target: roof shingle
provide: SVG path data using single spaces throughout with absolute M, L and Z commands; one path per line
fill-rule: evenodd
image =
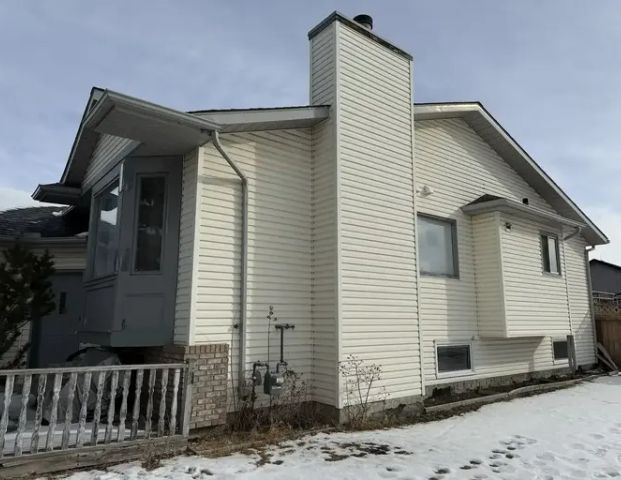
M 46 238 L 71 237 L 88 230 L 88 220 L 84 214 L 73 210 L 64 215 L 60 214 L 64 207 L 46 206 L 44 207 L 32 207 L 12 209 L 0 212 L 0 237 L 20 238 L 26 236 L 40 236 Z

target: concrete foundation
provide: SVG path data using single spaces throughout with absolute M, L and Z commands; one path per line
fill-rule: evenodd
M 570 375 L 572 371 L 568 368 L 555 369 L 502 376 L 496 376 L 485 378 L 465 380 L 458 380 L 454 382 L 426 386 L 425 398 L 428 398 L 439 395 L 457 395 L 479 389 L 502 387 L 525 384 L 552 377 L 560 377 Z

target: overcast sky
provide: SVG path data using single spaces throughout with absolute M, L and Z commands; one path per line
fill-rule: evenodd
M 496 0 L 376 1 L 166 1 L 0 0 L 0 209 L 29 204 L 29 196 L 38 183 L 58 182 L 91 87 L 97 85 L 182 110 L 216 108 L 295 105 L 308 103 L 308 30 L 335 9 L 350 16 L 367 12 L 375 18 L 375 31 L 414 55 L 415 98 L 417 102 L 479 100 L 612 239 L 611 246 L 598 247 L 593 257 L 621 263 L 621 132 L 621 1 L 523 0 L 504 3 Z

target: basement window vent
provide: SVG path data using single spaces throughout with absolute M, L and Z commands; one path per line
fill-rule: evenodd
M 470 371 L 472 367 L 471 362 L 470 345 L 438 345 L 436 348 L 438 373 L 456 372 L 465 371 Z
M 567 340 L 557 340 L 553 342 L 553 348 L 554 360 L 568 360 L 568 344 Z

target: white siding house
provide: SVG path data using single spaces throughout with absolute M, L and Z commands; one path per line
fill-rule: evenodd
M 246 310 L 246 371 L 251 371 L 253 361 L 276 361 L 278 357 L 278 332 L 269 329 L 266 318 L 270 305 L 274 305 L 277 318 L 295 325 L 295 329 L 287 333 L 285 355 L 291 367 L 310 377 L 312 368 L 311 277 L 311 146 L 309 128 L 224 135 L 221 143 L 249 179 L 248 225 L 248 286 Z M 236 326 L 240 321 L 240 307 L 241 191 L 238 179 L 211 144 L 199 149 L 198 155 L 191 158 L 198 163 L 195 234 L 191 299 L 190 334 L 184 341 L 193 344 L 216 343 L 230 345 L 231 373 L 236 384 L 240 348 Z M 182 291 L 188 287 L 184 282 L 178 284 L 178 297 L 187 295 Z M 192 169 L 187 169 L 193 179 Z
M 296 325 L 285 333 L 284 355 L 289 367 L 303 374 L 313 400 L 337 410 L 347 407 L 346 384 L 338 368 L 352 356 L 383 368 L 372 398 L 383 392 L 396 404 L 418 401 L 437 385 L 568 369 L 568 361 L 562 350 L 572 334 L 578 366 L 594 364 L 594 336 L 589 296 L 586 247 L 606 243 L 608 239 L 478 103 L 413 104 L 412 57 L 362 24 L 335 12 L 310 31 L 310 102 L 309 106 L 185 113 L 108 91 L 97 91 L 96 103 L 91 99 L 64 177 L 74 183 L 43 186 L 46 201 L 75 195 L 74 203 L 90 204 L 95 222 L 119 210 L 111 225 L 120 232 L 102 240 L 116 256 L 105 279 L 87 278 L 88 288 L 104 299 L 103 284 L 117 297 L 109 299 L 115 321 L 98 318 L 102 341 L 127 346 L 125 302 L 172 287 L 173 296 L 161 298 L 174 304 L 169 343 L 141 338 L 141 347 L 227 345 L 229 349 L 229 397 L 237 398 L 239 382 L 248 380 L 255 362 L 277 363 L 279 334 L 266 319 L 271 304 L 279 321 Z M 174 269 L 174 285 L 144 274 L 138 283 L 130 265 L 139 247 L 133 232 L 144 229 L 167 245 L 179 245 L 172 261 L 161 246 L 156 258 Z M 138 208 L 155 202 L 142 199 L 136 185 L 145 172 L 167 179 L 182 178 L 161 195 L 179 195 L 162 210 L 175 227 L 137 225 Z M 118 180 L 119 193 L 103 188 Z M 160 156 L 166 158 L 159 171 L 153 166 Z M 98 254 L 91 245 L 91 262 Z
M 562 339 L 578 330 L 582 333 L 576 337 L 578 364 L 589 365 L 595 362 L 592 345 L 594 334 L 589 308 L 588 275 L 584 252 L 585 240 L 577 237 L 567 243 L 560 241 L 561 276 L 542 273 L 541 232 L 553 232 L 561 239 L 571 233 L 573 229 L 555 227 L 500 212 L 489 212 L 472 216 L 464 213 L 461 208 L 486 194 L 522 202 L 527 197 L 530 206 L 551 214 L 558 214 L 541 195 L 461 118 L 436 119 L 416 121 L 416 180 L 419 191 L 417 198 L 417 212 L 454 220 L 456 224 L 459 278 L 451 278 L 421 275 L 420 297 L 426 379 L 429 384 L 523 373 L 567 366 L 567 361 L 555 362 L 552 347 L 552 339 Z M 437 345 L 469 345 L 471 349 L 471 368 L 454 374 L 438 372 L 436 361 L 436 349 Z M 427 186 L 434 193 L 426 194 L 421 188 Z

